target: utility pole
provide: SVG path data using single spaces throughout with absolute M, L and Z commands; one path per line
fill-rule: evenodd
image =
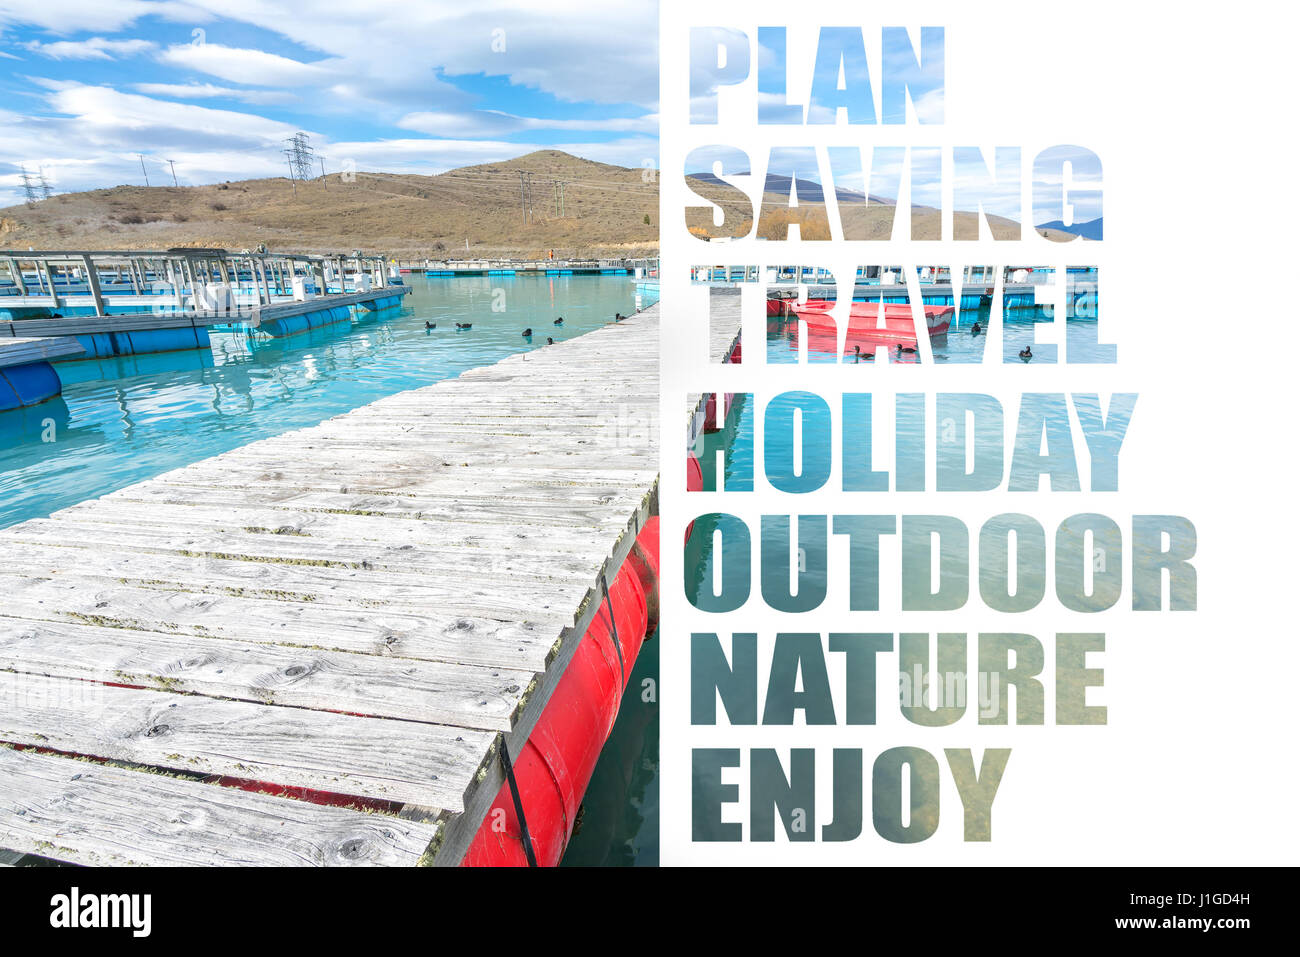
M 174 160 L 168 160 L 170 165 L 172 174 L 173 176 L 174 186 L 178 187 L 178 181 L 176 176 Z
M 525 178 L 525 174 L 523 170 L 519 171 L 521 191 L 521 213 L 522 221 L 525 225 L 528 221 L 527 216 Z
M 293 190 L 294 195 L 296 196 L 296 182 L 292 160 L 290 158 L 289 163 L 289 176 Z
M 53 190 L 45 175 L 43 167 L 39 171 L 39 186 L 42 199 L 47 199 L 52 196 Z
M 565 214 L 565 190 L 566 182 L 561 181 L 558 183 L 559 197 L 559 215 L 562 219 Z
M 141 165 L 146 187 L 150 185 L 148 180 L 147 171 L 145 166 L 143 153 L 137 153 Z
M 322 184 L 325 189 L 327 189 L 327 179 L 324 164 L 323 157 L 318 157 L 320 166 Z

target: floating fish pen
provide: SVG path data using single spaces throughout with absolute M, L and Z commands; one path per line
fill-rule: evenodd
M 323 289 L 343 294 L 365 293 L 400 281 L 381 257 L 315 256 L 240 252 L 182 247 L 156 252 L 0 251 L 0 321 L 171 312 L 208 312 L 219 308 L 263 306 L 317 296 Z
M 540 260 L 493 260 L 397 261 L 394 268 L 398 275 L 405 273 L 421 273 L 427 278 L 442 278 L 500 276 L 593 276 L 632 275 L 636 267 L 627 260 L 569 260 L 548 258 Z
M 65 341 L 57 356 L 47 356 L 30 365 L 9 361 L 0 388 L 0 410 L 43 402 L 61 393 L 57 371 L 47 360 L 100 359 L 211 348 L 210 331 L 260 331 L 277 338 L 352 320 L 352 307 L 374 311 L 396 307 L 410 291 L 379 257 L 299 256 L 240 253 L 207 249 L 175 249 L 164 252 L 0 252 L 0 334 L 6 333 L 9 358 L 22 355 L 23 343 Z M 321 295 L 321 289 L 345 290 Z

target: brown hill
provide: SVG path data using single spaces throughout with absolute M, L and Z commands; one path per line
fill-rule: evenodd
M 642 255 L 656 252 L 658 235 L 658 182 L 643 182 L 642 171 L 593 162 L 556 151 L 539 151 L 505 162 L 466 167 L 435 176 L 407 175 L 357 171 L 348 181 L 339 173 L 295 184 L 282 177 L 178 188 L 125 186 L 58 195 L 33 205 L 0 209 L 0 248 L 71 249 L 153 249 L 179 246 L 251 248 L 261 243 L 280 252 L 329 252 L 360 248 L 403 256 L 466 256 L 466 240 L 472 256 L 541 255 L 553 248 L 558 255 Z M 522 221 L 520 172 L 530 174 L 532 216 L 527 224 Z M 556 182 L 564 182 L 563 216 L 558 215 Z
M 657 254 L 659 232 L 657 179 L 644 171 L 595 162 L 548 149 L 503 162 L 461 168 L 433 176 L 358 171 L 347 179 L 339 173 L 295 184 L 282 177 L 190 187 L 127 186 L 58 195 L 33 205 L 0 209 L 0 249 L 154 249 L 184 246 L 242 249 L 264 244 L 279 252 L 338 252 L 356 248 L 404 257 L 543 256 L 551 249 L 558 256 L 636 256 Z M 874 237 L 893 207 L 883 206 L 861 211 L 870 222 L 856 224 Z M 723 199 L 719 186 L 698 180 L 693 188 L 705 197 Z M 531 193 L 531 216 L 525 224 L 521 209 L 521 172 L 525 193 Z M 748 225 L 748 209 L 728 208 L 728 215 Z

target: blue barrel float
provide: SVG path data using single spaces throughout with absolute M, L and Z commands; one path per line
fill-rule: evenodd
M 61 393 L 61 381 L 49 362 L 39 361 L 0 369 L 0 412 L 35 405 L 53 398 Z
M 363 308 L 369 311 L 378 311 L 384 309 L 400 306 L 403 297 L 400 295 L 395 296 L 388 296 L 360 303 Z
M 351 310 L 346 306 L 335 306 L 298 315 L 264 321 L 259 328 L 273 337 L 283 337 L 334 324 L 351 321 Z
M 174 328 L 106 332 L 77 335 L 76 338 L 85 350 L 85 358 L 106 358 L 129 355 L 168 352 L 210 348 L 209 330 L 202 326 L 181 326 Z

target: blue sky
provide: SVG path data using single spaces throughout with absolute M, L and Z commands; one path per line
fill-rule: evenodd
M 306 130 L 330 172 L 345 168 L 427 173 L 512 157 L 538 148 L 556 148 L 597 160 L 636 167 L 657 158 L 657 5 L 651 2 L 594 4 L 571 1 L 481 0 L 471 3 L 352 0 L 0 0 L 0 206 L 21 200 L 18 164 L 43 172 L 59 192 L 144 181 L 136 153 L 144 153 L 151 184 L 170 183 L 170 158 L 182 185 L 285 174 L 284 138 Z

